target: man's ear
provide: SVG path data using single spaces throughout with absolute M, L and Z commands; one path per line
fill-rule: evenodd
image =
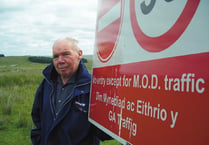
M 83 55 L 83 51 L 82 50 L 78 50 L 78 54 L 80 59 L 81 59 Z

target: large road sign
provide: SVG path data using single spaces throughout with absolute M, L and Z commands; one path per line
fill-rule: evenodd
M 209 27 L 209 0 L 180 0 L 182 1 L 166 0 L 159 1 L 153 0 L 148 1 L 142 0 L 99 0 L 99 5 L 96 35 L 97 33 L 93 64 L 93 68 L 89 120 L 98 127 L 119 141 L 124 144 L 143 145 L 209 145 Z M 105 21 L 101 21 L 101 11 L 103 11 L 102 15 Z M 111 31 L 104 28 L 111 28 L 116 30 Z M 100 43 L 107 48 L 100 47 Z M 113 34 L 115 39 L 111 38 Z

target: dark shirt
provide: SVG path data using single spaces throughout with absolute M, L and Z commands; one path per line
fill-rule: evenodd
M 72 75 L 70 79 L 69 79 L 64 85 L 60 76 L 57 79 L 57 83 L 55 85 L 56 88 L 53 97 L 54 95 L 54 107 L 56 115 L 58 115 L 59 112 L 62 108 L 64 104 L 67 100 L 69 100 L 72 95 L 74 89 L 73 85 L 74 86 L 75 79 L 75 75 Z

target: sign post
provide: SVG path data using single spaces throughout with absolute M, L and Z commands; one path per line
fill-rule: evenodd
M 89 119 L 92 123 L 119 141 L 124 144 L 143 145 L 205 145 L 209 144 L 209 28 L 209 1 L 205 0 L 190 0 L 176 1 L 170 0 L 158 1 L 152 0 L 148 3 L 143 0 L 139 1 L 135 0 L 100 0 L 98 12 L 95 48 L 93 60 L 93 69 L 91 93 Z

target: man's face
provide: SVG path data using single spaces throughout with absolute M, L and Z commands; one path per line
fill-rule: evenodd
M 60 40 L 55 43 L 53 49 L 53 63 L 56 70 L 61 76 L 61 78 L 69 79 L 70 78 L 72 74 L 76 72 L 79 65 L 79 63 L 82 57 L 82 52 L 81 50 L 77 50 L 72 43 L 64 39 L 62 40 Z

